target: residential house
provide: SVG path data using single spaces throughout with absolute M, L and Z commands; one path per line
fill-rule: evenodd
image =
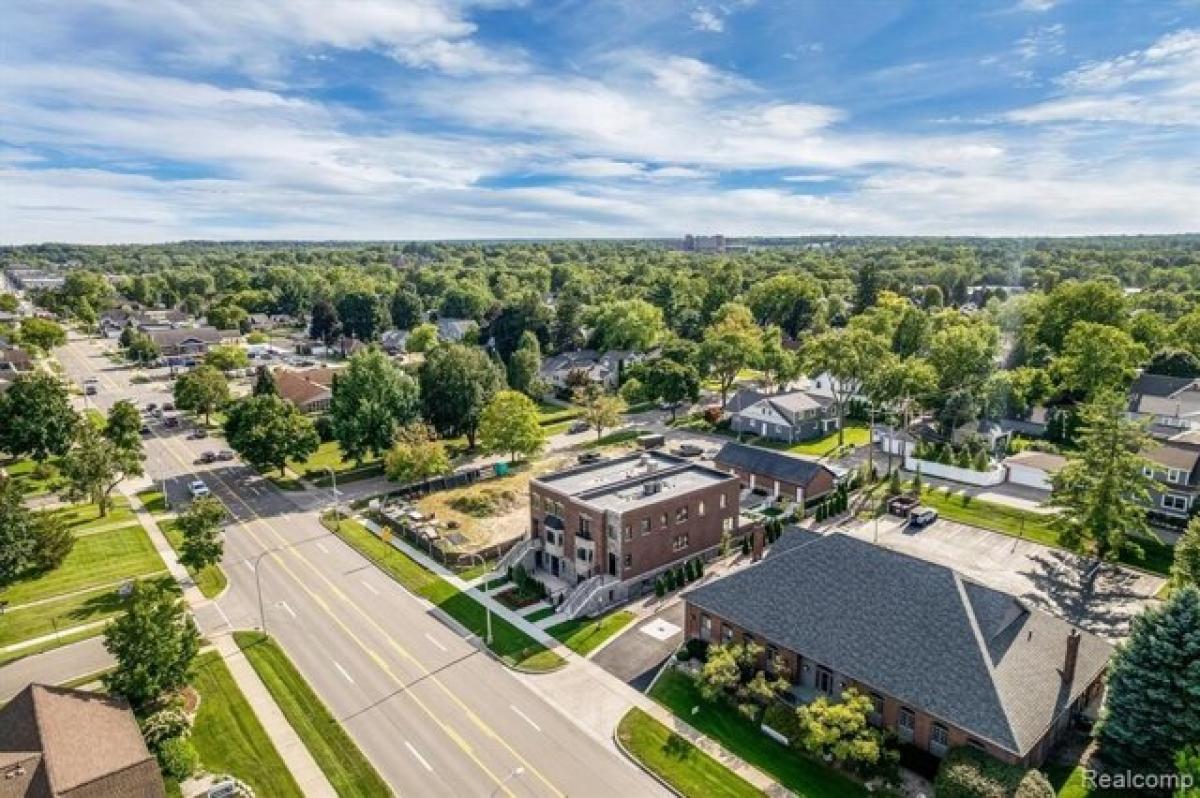
M 1167 439 L 1183 431 L 1200 429 L 1200 378 L 1174 377 L 1142 373 L 1134 382 L 1130 389 L 1128 410 L 1131 417 L 1147 423 L 1150 434 L 1159 439 Z
M 159 798 L 165 795 L 165 786 L 155 757 L 149 752 L 132 711 L 123 700 L 96 693 L 31 683 L 0 709 L 0 796 L 7 798 L 103 798 L 109 796 Z
M 20 373 L 32 371 L 34 367 L 33 358 L 25 351 L 19 347 L 5 346 L 0 348 L 0 372 L 7 372 L 15 375 Z
M 151 331 L 147 333 L 158 348 L 163 357 L 170 359 L 204 354 L 212 347 L 220 344 L 234 342 L 240 339 L 240 333 L 236 330 L 224 331 L 208 326 L 193 328 L 173 328 Z
M 28 291 L 55 290 L 62 287 L 65 281 L 65 277 L 59 274 L 38 269 L 14 267 L 7 270 L 6 274 L 10 282 L 19 290 Z
M 1097 712 L 1102 697 L 1104 672 L 1114 647 L 1093 634 L 945 567 L 841 534 L 822 536 L 795 530 L 784 534 L 764 560 L 684 593 L 686 638 L 718 643 L 752 640 L 764 647 L 763 665 L 770 671 L 778 656 L 794 699 L 805 704 L 822 695 L 836 698 L 851 687 L 872 700 L 871 723 L 893 731 L 901 740 L 940 757 L 954 746 L 971 745 L 1001 760 L 1024 766 L 1038 765 L 1079 714 Z
M 1002 461 L 1007 470 L 1006 475 L 1007 481 L 1013 484 L 1025 486 L 1047 491 L 1051 490 L 1053 477 L 1067 464 L 1067 459 L 1061 455 L 1031 450 L 1027 450 L 1007 457 Z
M 395 329 L 391 329 L 382 333 L 380 340 L 380 344 L 384 351 L 392 355 L 401 354 L 405 352 L 410 331 Z
M 664 570 L 698 556 L 707 557 L 719 549 L 723 535 L 738 533 L 738 479 L 726 472 L 659 451 L 648 451 L 582 465 L 535 477 L 530 482 L 531 566 L 571 585 L 590 583 L 604 588 L 605 595 L 591 610 L 652 589 L 654 578 Z
M 814 460 L 769 449 L 732 442 L 723 445 L 713 459 L 714 466 L 737 475 L 743 490 L 760 491 L 803 507 L 830 494 L 844 477 L 845 471 L 837 471 Z
M 1052 411 L 1044 406 L 1037 406 L 1030 409 L 1028 413 L 1020 416 L 1013 415 L 1002 419 L 998 422 L 1003 431 L 1030 437 L 1040 438 L 1045 436 L 1048 430 Z
M 769 395 L 732 413 L 730 419 L 730 430 L 790 443 L 819 438 L 837 430 L 839 422 L 836 407 L 829 397 L 809 391 L 796 391 L 788 393 Z
M 1151 494 L 1151 512 L 1178 521 L 1187 520 L 1200 499 L 1200 444 L 1192 440 L 1189 432 L 1157 445 L 1142 454 L 1152 463 L 1146 469 L 1146 475 L 1154 478 L 1156 485 Z
M 434 322 L 437 327 L 439 341 L 455 343 L 460 342 L 473 331 L 478 329 L 478 324 L 473 319 L 439 318 Z
M 574 380 L 584 378 L 609 390 L 614 390 L 618 387 L 623 369 L 644 359 L 646 355 L 632 351 L 616 350 L 600 353 L 594 350 L 577 350 L 545 358 L 539 370 L 540 376 L 552 390 L 561 391 L 568 389 L 572 385 Z
M 333 379 L 338 370 L 329 368 L 314 368 L 301 371 L 282 369 L 276 369 L 273 374 L 280 397 L 292 403 L 304 413 L 318 413 L 328 410 L 332 397 L 332 389 Z
M 1012 432 L 1004 428 L 1000 423 L 986 419 L 979 419 L 959 426 L 952 431 L 951 442 L 956 448 L 964 446 L 973 441 L 981 442 L 991 454 L 1000 454 L 1006 451 L 1012 437 Z
M 739 412 L 752 405 L 769 397 L 771 394 L 750 388 L 742 387 L 737 390 L 728 400 L 724 406 L 724 411 L 731 414 Z

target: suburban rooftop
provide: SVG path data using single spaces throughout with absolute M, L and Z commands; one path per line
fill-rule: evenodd
M 622 511 L 650 504 L 734 479 L 731 475 L 686 459 L 656 451 L 635 453 L 613 459 L 575 467 L 535 478 L 533 483 L 554 489 L 598 509 Z M 659 487 L 653 492 L 647 492 L 645 485 L 657 483 Z

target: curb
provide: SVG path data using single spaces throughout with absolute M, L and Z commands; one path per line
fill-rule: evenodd
M 627 749 L 621 741 L 619 732 L 620 722 L 619 720 L 617 727 L 613 732 L 612 739 L 619 751 L 632 763 L 642 771 L 652 778 L 671 793 L 680 798 L 686 798 L 686 796 L 663 778 L 653 771 Z M 632 709 L 622 716 L 622 722 L 632 711 Z

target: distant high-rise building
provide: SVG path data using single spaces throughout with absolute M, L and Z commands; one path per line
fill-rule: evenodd
M 683 240 L 683 250 L 695 252 L 723 252 L 726 248 L 726 240 L 724 236 L 719 234 L 711 236 L 695 236 L 691 234 L 686 234 Z

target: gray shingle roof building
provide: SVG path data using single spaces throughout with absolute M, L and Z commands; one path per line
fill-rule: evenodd
M 684 594 L 691 614 L 693 606 L 771 643 L 991 744 L 1022 761 L 1060 723 L 1066 711 L 1098 682 L 1113 651 L 1111 644 L 1062 620 L 1024 605 L 1019 599 L 968 580 L 951 569 L 841 535 L 818 537 L 788 532 L 777 545 L 780 550 L 755 565 Z M 1070 639 L 1078 634 L 1074 673 L 1064 679 Z

